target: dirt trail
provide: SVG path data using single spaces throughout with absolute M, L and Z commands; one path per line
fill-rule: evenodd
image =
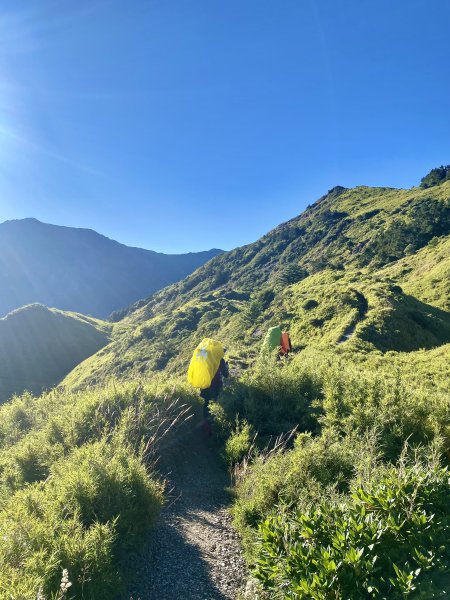
M 231 520 L 227 510 L 231 501 L 225 489 L 229 481 L 215 450 L 211 448 L 202 431 L 196 429 L 164 453 L 164 462 L 158 466 L 173 487 L 156 527 L 150 531 L 148 544 L 138 561 L 136 583 L 130 595 L 133 600 L 234 600 L 244 582 L 245 570 L 238 539 L 231 525 Z
M 347 341 L 352 338 L 356 329 L 357 325 L 361 322 L 366 319 L 369 306 L 368 307 L 368 302 L 364 295 L 356 290 L 352 290 L 356 296 L 358 301 L 358 312 L 356 317 L 354 321 L 348 326 L 340 337 L 337 341 L 337 344 L 341 344 Z

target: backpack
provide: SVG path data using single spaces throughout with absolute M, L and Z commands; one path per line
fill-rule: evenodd
M 221 343 L 210 338 L 205 338 L 195 349 L 191 359 L 188 371 L 188 382 L 193 386 L 197 388 L 204 389 L 209 388 L 213 379 L 217 373 L 222 359 L 224 355 L 224 350 Z
M 267 333 L 263 341 L 261 352 L 269 354 L 280 346 L 281 342 L 281 337 L 282 335 L 280 327 L 276 326 L 277 327 L 272 327 L 268 329 Z
M 285 331 L 281 333 L 281 350 L 282 354 L 287 355 L 292 349 L 289 333 Z

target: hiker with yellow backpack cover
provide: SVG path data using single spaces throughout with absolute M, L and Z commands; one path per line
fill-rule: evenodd
M 229 374 L 228 364 L 224 359 L 225 350 L 221 342 L 206 337 L 196 348 L 192 356 L 188 371 L 188 382 L 193 386 L 200 389 L 200 396 L 204 399 L 203 412 L 203 429 L 211 436 L 211 430 L 209 405 L 211 401 L 216 401 L 223 386 L 223 378 L 227 378 Z

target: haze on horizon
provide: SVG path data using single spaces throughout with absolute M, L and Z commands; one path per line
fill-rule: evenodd
M 125 244 L 171 253 L 201 250 L 214 247 L 227 249 L 253 241 L 280 222 L 296 215 L 334 185 L 370 185 L 412 187 L 433 167 L 449 162 L 450 121 L 448 117 L 450 81 L 446 64 L 450 49 L 448 30 L 450 4 L 445 0 L 378 1 L 286 0 L 279 2 L 153 1 L 135 0 L 129 8 L 117 0 L 81 1 L 31 0 L 25 4 L 4 0 L 0 8 L 0 220 L 31 217 L 50 223 L 89 228 Z

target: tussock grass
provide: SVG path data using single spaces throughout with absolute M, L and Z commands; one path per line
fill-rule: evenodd
M 182 386 L 161 386 L 142 381 L 135 383 L 112 383 L 108 386 L 75 392 L 56 390 L 36 399 L 28 395 L 16 399 L 0 408 L 0 538 L 0 597 L 33 598 L 40 589 L 42 597 L 53 598 L 59 589 L 62 569 L 69 569 L 71 584 L 70 593 L 79 598 L 111 599 L 123 593 L 128 555 L 136 550 L 152 523 L 163 501 L 164 485 L 152 471 L 152 456 L 164 436 L 173 435 L 173 426 L 196 408 L 196 398 Z M 169 400 L 169 395 L 178 398 L 177 402 Z

